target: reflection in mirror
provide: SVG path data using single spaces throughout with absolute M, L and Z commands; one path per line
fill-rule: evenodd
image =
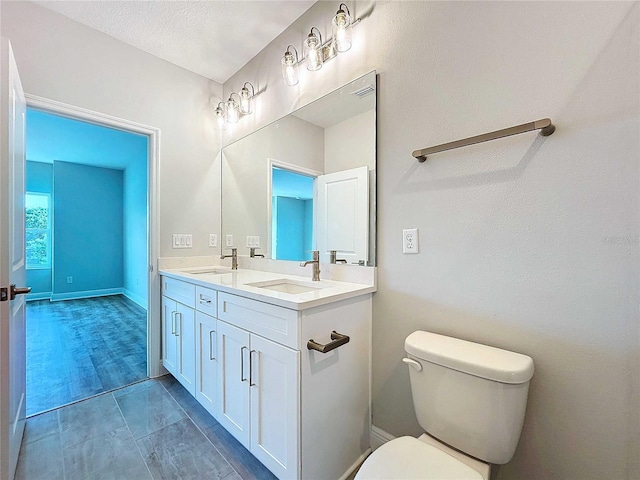
M 225 147 L 222 152 L 222 248 L 232 246 L 239 248 L 239 255 L 248 255 L 250 247 L 257 247 L 266 258 L 301 261 L 311 259 L 310 250 L 321 250 L 321 263 L 329 263 L 331 251 L 336 250 L 334 258 L 343 259 L 350 264 L 375 265 L 375 170 L 376 75 L 372 72 L 267 126 Z

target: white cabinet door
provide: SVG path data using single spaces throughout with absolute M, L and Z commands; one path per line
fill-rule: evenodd
M 218 365 L 217 356 L 217 323 L 216 319 L 201 312 L 196 312 L 196 398 L 213 416 L 218 417 L 217 405 L 218 405 L 216 394 L 217 390 Z
M 177 376 L 178 372 L 178 338 L 176 335 L 176 326 L 177 304 L 175 301 L 163 296 L 162 299 L 162 337 L 163 341 L 162 348 L 162 357 L 164 366 L 172 375 Z
M 218 320 L 217 347 L 219 369 L 218 374 L 219 413 L 218 420 L 228 431 L 246 447 L 250 447 L 249 436 L 249 333 L 222 321 Z
M 299 352 L 280 345 L 255 335 L 251 335 L 250 366 L 249 380 L 250 384 L 251 416 L 251 442 L 250 451 L 280 479 L 297 478 L 299 471 L 299 428 L 300 416 L 299 393 Z
M 193 309 L 179 303 L 177 303 L 176 326 L 176 335 L 178 338 L 178 353 L 179 357 L 178 362 L 178 376 L 176 377 L 191 394 L 195 396 L 195 357 L 196 353 L 195 344 L 195 313 Z

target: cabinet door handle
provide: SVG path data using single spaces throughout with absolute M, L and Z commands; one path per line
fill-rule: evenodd
M 180 320 L 179 324 L 176 325 L 176 336 L 180 336 L 181 335 L 182 321 L 182 312 L 177 312 L 180 318 Z
M 254 365 L 253 358 L 253 354 L 258 352 L 255 350 L 251 350 L 249 353 L 249 385 L 252 386 L 256 386 L 257 384 L 253 382 L 253 371 Z
M 213 339 L 213 335 L 217 333 L 213 330 L 209 332 L 209 341 L 210 339 L 209 348 L 210 352 L 209 353 L 210 360 L 216 360 L 216 358 L 213 353 L 213 346 L 215 342 Z M 217 334 L 216 337 L 217 339 Z
M 244 378 L 244 352 L 245 348 L 247 350 L 249 349 L 245 346 L 244 346 L 240 348 L 241 354 L 241 372 L 240 378 L 241 376 L 241 382 L 243 382 L 247 380 L 248 379 Z
M 212 303 L 212 301 L 210 298 L 206 297 L 202 294 L 200 294 L 200 298 L 199 302 L 200 304 L 207 305 Z
M 332 341 L 326 344 L 320 344 L 312 339 L 309 340 L 307 344 L 307 350 L 316 350 L 322 353 L 327 353 L 349 342 L 351 337 L 341 334 L 335 331 L 333 331 L 330 336 Z
M 172 323 L 172 335 L 175 335 L 176 333 L 176 316 L 177 312 L 176 311 L 172 311 L 171 313 Z

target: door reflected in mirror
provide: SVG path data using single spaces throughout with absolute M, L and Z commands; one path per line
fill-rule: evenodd
M 239 255 L 248 255 L 249 247 L 259 247 L 267 259 L 303 261 L 311 258 L 310 250 L 320 250 L 322 263 L 329 263 L 331 250 L 336 250 L 336 257 L 357 265 L 375 265 L 376 131 L 376 73 L 372 72 L 222 149 L 222 238 L 232 234 Z

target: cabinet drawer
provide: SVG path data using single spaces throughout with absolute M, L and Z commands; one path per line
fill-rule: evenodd
M 217 291 L 207 288 L 199 286 L 196 286 L 196 310 L 207 314 L 213 317 L 216 317 L 217 307 Z
M 298 349 L 298 312 L 293 310 L 221 292 L 218 292 L 218 318 L 232 324 L 294 349 Z
M 162 295 L 163 295 L 187 306 L 194 308 L 195 306 L 195 285 L 171 278 L 167 277 L 162 277 Z

